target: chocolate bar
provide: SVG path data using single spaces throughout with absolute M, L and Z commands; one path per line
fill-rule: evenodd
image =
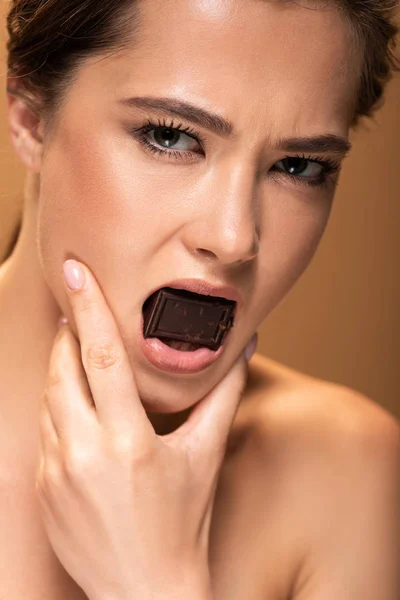
M 233 323 L 233 312 L 237 302 L 213 296 L 204 296 L 185 290 L 177 290 L 166 287 L 156 292 L 145 302 L 143 310 L 144 322 L 144 338 L 154 337 L 187 342 L 197 344 L 208 347 L 213 350 L 218 350 Z

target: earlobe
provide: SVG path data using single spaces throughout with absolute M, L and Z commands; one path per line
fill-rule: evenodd
M 16 140 L 16 144 L 17 153 L 26 168 L 33 172 L 40 173 L 41 169 L 42 145 L 41 141 L 37 138 L 36 138 L 30 130 L 24 129 L 20 131 L 20 133 Z
M 38 127 L 40 122 L 22 98 L 15 95 L 8 95 L 8 110 L 9 130 L 11 141 L 16 152 L 25 167 L 34 172 L 40 172 L 41 168 L 42 144 L 42 139 L 38 132 Z

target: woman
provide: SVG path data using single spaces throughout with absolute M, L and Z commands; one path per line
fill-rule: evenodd
M 128 0 L 12 0 L 8 16 L 8 117 L 12 143 L 27 172 L 22 228 L 15 248 L 0 269 L 2 498 L 0 595 L 8 600 L 168 598 L 239 600 L 394 600 L 399 598 L 399 428 L 397 420 L 369 399 L 348 388 L 308 377 L 255 353 L 247 367 L 243 351 L 250 340 L 247 359 L 255 349 L 254 332 L 307 268 L 326 227 L 342 163 L 350 148 L 348 133 L 361 116 L 371 115 L 396 64 L 393 53 L 395 30 L 391 2 L 273 2 L 250 0 Z M 183 289 L 190 278 L 193 292 L 230 299 L 235 307 L 233 324 L 219 350 L 175 345 L 177 341 L 144 336 L 144 302 L 163 287 Z M 64 265 L 72 285 L 70 290 L 64 278 Z M 68 322 L 57 329 L 60 315 Z

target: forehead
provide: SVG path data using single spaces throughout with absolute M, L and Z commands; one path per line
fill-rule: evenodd
M 142 94 L 180 97 L 200 103 L 204 108 L 215 109 L 235 122 L 238 127 L 248 127 L 250 120 L 256 128 L 255 114 L 264 129 L 267 122 L 272 130 L 284 122 L 287 130 L 296 133 L 325 130 L 334 122 L 343 129 L 351 117 L 356 82 L 361 64 L 353 48 L 351 26 L 332 2 L 297 3 L 274 0 L 142 0 L 140 4 L 140 33 L 131 48 L 104 61 L 94 62 L 81 80 L 83 85 L 100 86 L 104 99 L 108 91 L 114 99 L 138 91 Z

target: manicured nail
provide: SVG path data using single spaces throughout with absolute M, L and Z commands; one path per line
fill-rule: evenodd
M 74 260 L 67 260 L 63 266 L 64 276 L 67 284 L 70 289 L 74 291 L 77 291 L 82 289 L 84 285 L 85 279 L 84 273 L 78 263 Z
M 257 346 L 258 340 L 258 336 L 257 332 L 255 333 L 254 333 L 250 341 L 247 345 L 245 349 L 245 357 L 247 361 L 249 361 L 255 352 Z

